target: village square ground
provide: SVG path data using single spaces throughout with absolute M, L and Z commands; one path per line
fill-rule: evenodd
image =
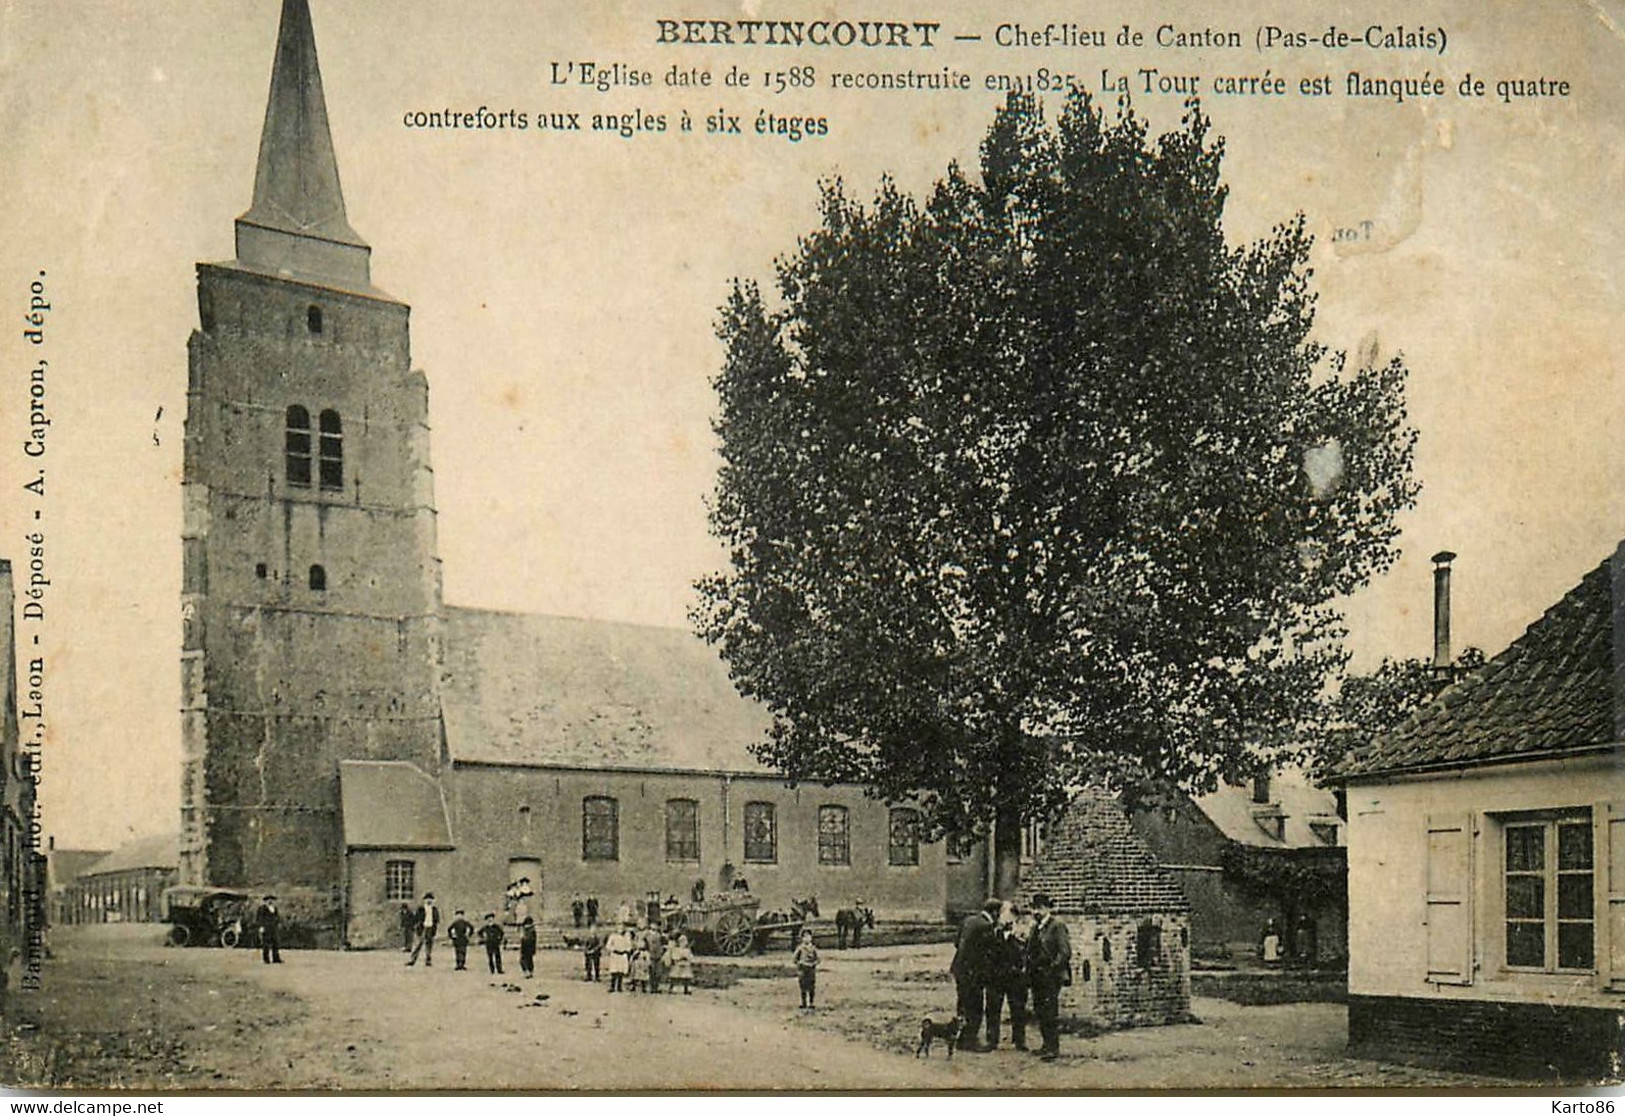
M 1063 1058 L 1049 1065 L 1012 1049 L 946 1058 L 939 1046 L 929 1061 L 912 1056 L 922 1014 L 951 1015 L 954 989 L 945 971 L 951 946 L 882 946 L 853 951 L 825 950 L 818 1011 L 801 1013 L 783 953 L 702 970 L 694 995 L 613 995 L 580 979 L 578 954 L 543 950 L 535 980 L 518 980 L 516 955 L 508 953 L 506 978 L 490 978 L 473 950 L 468 972 L 454 972 L 450 947 L 437 951 L 434 969 L 405 968 L 400 952 L 287 952 L 287 964 L 266 967 L 248 950 L 174 949 L 161 945 L 162 926 L 58 928 L 42 990 L 12 997 L 0 1070 L 8 1085 L 61 1090 L 111 1088 L 164 1092 L 217 1089 L 284 1090 L 821 1089 L 1000 1090 L 1441 1088 L 1456 1091 L 1515 1083 L 1356 1060 L 1344 1056 L 1345 1010 L 1341 1003 L 1316 1002 L 1250 1006 L 1199 996 L 1192 1005 L 1200 1023 L 1063 1038 Z

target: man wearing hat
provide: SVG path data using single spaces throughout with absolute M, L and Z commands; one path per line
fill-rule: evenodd
M 1034 925 L 1028 940 L 1028 967 L 1033 1007 L 1042 1035 L 1042 1045 L 1038 1053 L 1043 1060 L 1054 1061 L 1059 1055 L 1059 1000 L 1062 987 L 1071 984 L 1071 949 L 1067 927 L 1054 916 L 1052 899 L 1046 892 L 1033 895 Z
M 424 953 L 425 967 L 432 967 L 432 946 L 440 921 L 439 909 L 435 906 L 433 893 L 425 893 L 423 901 L 415 913 L 414 921 L 418 934 L 418 940 L 407 963 L 409 967 L 414 965 L 420 952 Z
M 263 963 L 282 963 L 279 948 L 279 934 L 280 918 L 274 895 L 266 895 L 256 913 L 255 922 L 259 934 Z

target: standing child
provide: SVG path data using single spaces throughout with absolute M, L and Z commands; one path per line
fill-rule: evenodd
M 659 992 L 661 983 L 664 978 L 666 939 L 658 926 L 651 924 L 644 932 L 644 947 L 648 955 L 650 968 L 647 990 L 652 993 Z
M 816 979 L 819 957 L 815 944 L 812 929 L 803 929 L 799 943 L 792 957 L 797 969 L 802 1009 L 811 1010 L 815 1007 Z
M 689 995 L 694 974 L 693 965 L 693 955 L 687 935 L 679 935 L 677 942 L 667 950 L 668 969 L 667 977 L 669 984 L 680 984 L 684 995 Z
M 648 992 L 650 978 L 650 959 L 648 950 L 640 936 L 634 940 L 633 947 L 629 962 L 628 982 L 631 992 Z
M 524 978 L 529 979 L 534 976 L 534 961 L 537 944 L 537 933 L 533 917 L 526 916 L 522 921 L 520 936 L 519 961 Z
M 596 982 L 600 980 L 601 957 L 604 946 L 604 935 L 595 927 L 590 927 L 582 941 L 585 974 L 583 979 L 590 982 Z
M 624 925 L 613 928 L 605 942 L 604 950 L 608 955 L 609 993 L 623 992 L 623 983 L 629 971 L 632 940 Z
M 479 932 L 479 938 L 486 951 L 490 974 L 503 974 L 501 954 L 504 933 L 500 925 L 496 922 L 494 913 L 487 913 Z

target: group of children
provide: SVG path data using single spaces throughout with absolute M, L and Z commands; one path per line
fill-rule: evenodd
M 602 937 L 590 936 L 585 945 L 586 959 L 586 980 L 599 980 L 598 954 L 608 954 L 609 993 L 627 991 L 654 993 L 680 986 L 684 995 L 690 994 L 694 977 L 693 952 L 686 933 L 669 942 L 659 927 L 641 918 L 635 927 L 624 922 Z

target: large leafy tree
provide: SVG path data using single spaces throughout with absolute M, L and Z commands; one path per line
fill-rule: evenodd
M 1223 233 L 1222 145 L 1193 101 L 1177 129 L 1155 138 L 1125 104 L 1110 116 L 1079 92 L 1051 127 L 1038 101 L 1015 94 L 998 110 L 982 145 L 979 177 L 952 165 L 922 204 L 885 179 L 867 207 L 835 180 L 822 184 L 821 223 L 777 263 L 777 298 L 769 302 L 755 282 L 737 280 L 717 324 L 727 357 L 717 380 L 721 466 L 711 524 L 729 550 L 729 569 L 702 581 L 696 627 L 721 650 L 741 690 L 771 708 L 776 724 L 757 754 L 795 780 L 861 781 L 883 798 L 917 797 L 931 830 L 981 834 L 995 817 L 1001 894 L 1013 886 L 1021 822 L 1055 814 L 1082 781 L 1160 776 L 1197 791 L 1288 748 L 1344 657 L 1338 600 L 1393 562 L 1396 513 L 1415 500 L 1401 362 L 1355 369 L 1311 340 L 1310 239 L 1300 214 L 1257 243 L 1231 247 Z

